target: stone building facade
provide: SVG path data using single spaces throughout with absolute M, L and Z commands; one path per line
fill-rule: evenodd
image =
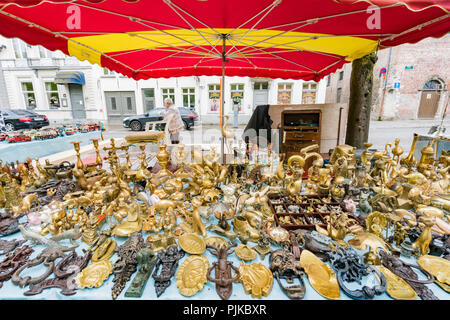
M 76 58 L 67 56 L 60 52 L 51 52 L 40 46 L 31 46 L 18 39 L 8 39 L 0 36 L 0 109 L 30 109 L 45 115 L 53 122 L 77 120 L 101 121 L 120 124 L 123 118 L 135 114 L 142 114 L 154 108 L 163 107 L 163 99 L 170 96 L 176 106 L 190 108 L 197 112 L 203 124 L 219 124 L 220 85 L 221 77 L 208 76 L 150 79 L 137 81 L 85 61 L 81 62 Z M 233 108 L 236 104 L 239 109 L 239 123 L 246 124 L 257 104 L 308 104 L 325 102 L 325 80 L 318 82 L 297 80 L 239 77 L 226 77 L 224 113 L 229 115 L 233 120 Z
M 378 60 L 374 68 L 373 77 L 373 97 L 371 119 L 395 120 L 406 119 L 441 119 L 449 102 L 450 68 L 450 34 L 440 38 L 427 38 L 415 44 L 405 44 L 397 47 L 385 49 L 378 51 Z M 342 68 L 326 78 L 326 102 L 343 102 L 348 103 L 350 92 L 350 81 L 352 66 L 350 62 Z M 450 108 L 447 108 L 447 115 L 450 115 Z

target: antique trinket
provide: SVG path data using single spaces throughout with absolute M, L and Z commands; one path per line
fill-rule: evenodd
M 139 251 L 136 255 L 136 259 L 139 265 L 139 269 L 138 272 L 132 281 L 129 287 L 125 293 L 125 297 L 134 297 L 138 298 L 141 297 L 146 284 L 152 272 L 157 260 L 157 257 L 153 251 L 145 247 Z
M 270 262 L 270 268 L 279 285 L 283 291 L 289 298 L 294 299 L 302 299 L 305 294 L 305 285 L 302 278 L 303 272 L 299 262 L 295 260 L 294 254 L 289 251 L 283 249 L 279 249 L 272 252 L 269 260 Z M 296 277 L 301 284 L 297 285 L 284 286 L 281 281 L 282 279 L 286 280 L 288 284 L 293 284 Z
M 425 225 L 425 226 L 422 232 L 418 238 L 413 242 L 412 246 L 414 249 L 418 251 L 418 255 L 422 256 L 428 254 L 429 250 L 429 245 L 432 239 L 431 228 L 434 226 L 435 222 L 435 218 L 433 217 L 428 217 L 422 216 L 421 219 Z
M 95 262 L 109 259 L 114 254 L 117 243 L 111 238 L 105 240 L 102 244 L 97 247 L 92 256 L 92 261 Z
M 13 216 L 12 212 L 7 212 L 5 213 L 1 213 L 0 216 L 0 236 L 6 236 L 12 234 L 13 234 L 19 231 L 19 225 L 18 220 L 17 218 Z
M 331 251 L 329 244 L 331 240 L 330 238 L 314 230 L 313 231 L 303 230 L 301 229 L 296 232 L 298 236 L 297 240 L 299 244 L 303 245 L 303 249 L 309 250 L 310 251 L 321 258 L 326 258 L 327 253 Z
M 64 251 L 59 248 L 45 248 L 37 257 L 29 261 L 18 269 L 16 271 L 13 275 L 11 279 L 14 284 L 19 286 L 23 288 L 27 285 L 32 284 L 36 284 L 42 281 L 48 277 L 54 270 L 55 264 L 56 259 L 65 257 Z M 34 267 L 43 263 L 47 268 L 45 272 L 39 276 L 31 277 L 30 276 L 22 277 L 20 275 L 25 269 L 29 268 Z
M 131 235 L 123 244 L 116 249 L 119 259 L 115 263 L 113 267 L 114 278 L 113 279 L 114 284 L 112 288 L 112 295 L 113 299 L 116 299 L 130 279 L 131 275 L 136 271 L 137 267 L 136 253 L 140 251 L 145 245 L 145 243 L 142 234 L 138 232 Z
M 30 285 L 29 290 L 24 292 L 25 296 L 35 295 L 41 293 L 44 289 L 51 288 L 59 288 L 61 289 L 60 293 L 64 295 L 72 295 L 76 293 L 77 286 L 75 281 L 76 275 L 78 272 L 86 267 L 92 255 L 93 254 L 89 251 L 83 256 L 78 256 L 73 249 L 72 252 L 65 256 L 55 267 L 54 272 L 55 276 L 54 278 L 46 279 L 36 284 Z
M 402 300 L 408 300 L 417 298 L 417 294 L 409 284 L 400 277 L 396 275 L 387 268 L 381 265 L 375 267 L 382 272 L 386 279 L 387 283 L 387 291 L 388 295 L 395 299 Z
M 272 241 L 275 242 L 281 243 L 286 242 L 288 242 L 290 238 L 289 232 L 285 229 L 281 227 L 275 227 L 273 228 L 269 228 L 267 231 L 267 233 Z
M 262 296 L 268 296 L 272 289 L 273 283 L 273 276 L 271 271 L 265 266 L 259 263 L 253 263 L 249 264 L 243 264 L 239 266 L 239 272 L 240 276 L 239 281 L 244 286 L 244 290 L 246 294 L 251 294 L 255 298 L 262 298 Z
M 383 239 L 372 233 L 366 232 L 358 233 L 355 237 L 349 240 L 348 243 L 355 248 L 359 250 L 365 250 L 369 247 L 369 251 L 364 254 L 364 262 L 368 264 L 371 259 L 372 255 L 372 261 L 376 262 L 377 265 L 381 264 L 377 255 L 379 249 L 382 249 L 388 251 L 389 244 L 384 241 Z
M 201 237 L 194 233 L 185 233 L 178 238 L 178 243 L 181 248 L 186 252 L 190 254 L 202 254 L 206 249 L 206 244 L 205 242 Z
M 345 248 L 340 246 L 336 246 L 333 251 L 328 254 L 331 265 L 336 274 L 339 285 L 347 295 L 355 299 L 363 299 L 372 298 L 376 295 L 381 295 L 386 291 L 387 287 L 386 279 L 380 271 L 371 265 L 363 263 L 362 258 L 352 247 Z M 372 287 L 364 286 L 360 289 L 351 290 L 345 285 L 344 281 L 361 283 L 362 278 L 370 274 L 371 273 L 375 273 L 379 282 L 379 284 Z
M 251 248 L 247 245 L 241 244 L 235 250 L 235 254 L 241 259 L 245 261 L 249 261 L 254 260 L 257 256 L 257 252 Z
M 105 280 L 109 278 L 109 276 L 112 272 L 112 265 L 111 261 L 107 260 L 104 260 L 92 263 L 81 271 L 81 272 L 77 274 L 76 279 L 77 286 L 79 289 L 90 288 L 97 288 L 101 286 Z
M 334 273 L 332 269 L 328 265 L 323 262 L 311 252 L 307 250 L 303 250 L 300 257 L 300 265 L 304 270 L 308 277 L 309 281 L 311 285 L 318 293 L 326 298 L 335 300 L 340 298 L 340 291 L 338 282 Z
M 389 254 L 385 251 L 381 251 L 380 254 L 382 263 L 384 267 L 388 268 L 391 272 L 405 280 L 423 300 L 439 300 L 429 288 L 424 285 L 431 283 L 436 279 L 431 274 L 417 266 L 409 264 L 394 256 Z M 418 274 L 414 272 L 412 268 L 417 269 L 421 271 L 427 276 L 427 280 L 419 280 Z
M 213 246 L 207 246 L 208 249 L 211 249 L 210 253 L 216 256 L 219 262 L 213 262 L 212 266 L 208 270 L 207 275 L 207 279 L 212 282 L 216 284 L 216 291 L 220 298 L 224 300 L 228 300 L 231 295 L 232 291 L 232 286 L 233 282 L 239 281 L 240 275 L 239 270 L 229 261 L 227 261 L 227 257 L 233 253 L 233 250 L 229 250 L 238 245 L 234 242 L 226 246 L 221 246 L 217 247 Z M 215 273 L 214 278 L 211 277 L 211 273 L 214 269 Z M 233 277 L 231 271 L 234 270 L 235 274 Z
M 270 239 L 268 235 L 264 233 L 258 241 L 257 245 L 252 248 L 260 255 L 260 259 L 263 260 L 264 260 L 265 256 L 268 254 L 272 252 L 272 250 L 270 247 Z
M 27 263 L 30 256 L 34 251 L 29 245 L 25 245 L 18 248 L 13 252 L 7 253 L 6 257 L 0 264 L 0 289 L 4 282 L 9 280 L 17 270 L 23 266 Z
M 402 242 L 401 247 L 401 254 L 405 256 L 406 257 L 411 257 L 414 253 L 414 248 L 412 247 L 412 243 L 410 240 L 406 239 Z
M 30 230 L 26 230 L 23 225 L 19 225 L 18 227 L 22 234 L 23 238 L 31 242 L 32 245 L 36 245 L 38 244 L 45 245 L 53 247 L 60 248 L 68 249 L 68 248 L 61 245 L 55 241 Z
M 430 255 L 422 255 L 417 261 L 418 265 L 425 270 L 435 277 L 436 282 L 441 286 L 443 284 L 449 286 L 450 284 L 450 261 L 443 258 Z
M 102 260 L 97 262 L 92 263 L 87 267 L 77 274 L 76 279 L 76 284 L 79 289 L 88 288 L 100 287 L 104 282 L 109 277 L 112 272 L 112 265 L 111 261 L 107 260 Z
M 208 281 L 206 275 L 209 268 L 209 261 L 205 256 L 201 255 L 194 255 L 189 257 L 185 260 L 181 264 L 176 274 L 177 279 L 176 283 L 180 293 L 185 296 L 189 297 L 194 295 L 203 288 L 204 284 Z
M 158 298 L 167 288 L 171 283 L 171 279 L 174 275 L 178 266 L 179 260 L 184 257 L 185 254 L 183 250 L 178 250 L 177 245 L 172 245 L 165 250 L 158 253 L 157 260 L 154 271 L 152 276 L 155 281 L 155 291 Z
M 18 240 L 14 239 L 9 241 L 0 239 L 0 255 L 3 255 L 15 250 L 16 248 L 21 246 L 22 244 L 26 242 L 26 240 Z
M 221 237 L 217 236 L 210 236 L 205 239 L 205 243 L 206 245 L 215 246 L 227 246 L 229 243 L 230 242 Z

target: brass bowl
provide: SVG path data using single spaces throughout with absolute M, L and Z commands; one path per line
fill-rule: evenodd
M 217 236 L 211 236 L 205 239 L 206 246 L 207 245 L 213 246 L 217 247 L 222 246 L 227 246 L 229 245 L 229 241 L 221 237 Z
M 203 238 L 202 238 L 198 235 L 194 233 L 186 233 L 179 236 L 178 241 L 179 246 L 186 252 L 190 254 L 201 254 L 206 251 L 206 244 Z
M 245 261 L 249 261 L 254 260 L 257 256 L 257 252 L 247 245 L 241 244 L 235 250 L 236 255 L 241 259 Z

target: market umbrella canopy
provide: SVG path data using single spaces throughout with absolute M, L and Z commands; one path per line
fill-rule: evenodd
M 50 50 L 60 50 L 69 55 L 110 69 L 137 80 L 151 78 L 202 75 L 221 75 L 223 62 L 227 76 L 242 76 L 318 80 L 340 68 L 346 63 L 380 49 L 408 42 L 413 43 L 430 36 L 441 37 L 450 30 L 450 1 L 429 0 L 400 2 L 387 0 L 362 1 L 340 0 L 245 0 L 158 0 L 148 1 L 118 0 L 54 1 L 20 0 L 10 1 L 0 0 L 0 33 L 7 37 L 17 37 L 32 45 L 41 45 Z

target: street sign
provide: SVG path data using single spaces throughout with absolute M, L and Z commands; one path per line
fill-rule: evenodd
M 405 66 L 405 70 L 412 70 L 413 68 L 413 66 Z
M 400 82 L 395 82 L 394 84 L 394 88 L 400 88 Z

